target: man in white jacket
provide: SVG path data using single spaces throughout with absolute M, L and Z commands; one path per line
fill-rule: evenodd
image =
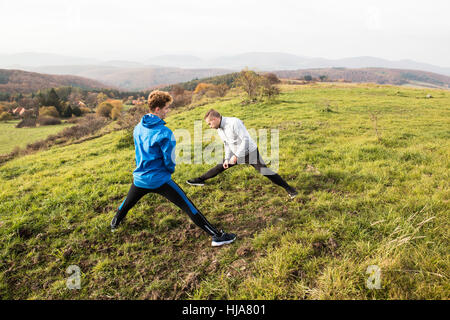
M 244 124 L 240 119 L 233 117 L 223 117 L 216 110 L 212 109 L 206 113 L 204 119 L 210 127 L 218 130 L 218 133 L 224 143 L 225 149 L 225 155 L 223 163 L 217 165 L 201 176 L 187 181 L 189 185 L 203 186 L 205 181 L 214 177 L 229 168 L 237 164 L 249 164 L 274 183 L 284 188 L 292 199 L 298 194 L 296 190 L 290 186 L 277 174 L 267 167 L 259 153 L 256 143 L 250 136 Z

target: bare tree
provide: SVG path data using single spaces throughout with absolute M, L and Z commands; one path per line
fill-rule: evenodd
M 240 73 L 237 79 L 236 80 L 236 84 L 246 92 L 248 96 L 251 101 L 255 101 L 258 95 L 260 86 L 261 84 L 261 76 L 259 76 L 256 72 L 248 70 L 249 69 L 245 69 L 240 72 Z

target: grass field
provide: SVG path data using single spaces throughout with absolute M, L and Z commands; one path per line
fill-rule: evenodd
M 290 201 L 286 193 L 248 166 L 233 167 L 201 188 L 186 185 L 183 181 L 204 172 L 211 164 L 178 164 L 173 178 L 212 223 L 238 235 L 236 242 L 226 247 L 211 248 L 210 238 L 173 205 L 156 195 L 147 195 L 130 212 L 120 230 L 112 234 L 109 230 L 110 220 L 128 192 L 134 167 L 134 149 L 123 145 L 125 133 L 121 131 L 79 144 L 55 148 L 9 161 L 0 168 L 0 296 L 5 299 L 348 299 L 446 299 L 450 298 L 449 211 L 449 180 L 450 91 L 369 85 L 318 85 L 314 86 L 284 86 L 277 101 L 242 106 L 237 96 L 171 115 L 166 122 L 170 129 L 185 128 L 193 132 L 193 124 L 212 106 L 224 115 L 240 117 L 248 128 L 278 128 L 280 133 L 280 175 L 297 188 L 300 196 Z M 69 265 L 78 265 L 81 271 L 81 290 L 69 290 L 66 286 Z M 381 269 L 380 289 L 369 289 L 366 284 L 370 274 L 365 272 L 373 264 Z M 369 110 L 376 114 L 380 138 L 376 137 Z M 424 99 L 429 92 L 433 99 Z
M 0 154 L 6 154 L 12 151 L 17 146 L 23 148 L 28 144 L 36 141 L 44 139 L 52 134 L 56 134 L 64 128 L 71 125 L 69 124 L 64 124 L 31 128 L 15 128 L 15 125 L 21 120 L 13 120 L 5 122 L 0 122 Z

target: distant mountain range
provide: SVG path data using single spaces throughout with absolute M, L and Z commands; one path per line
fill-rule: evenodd
M 416 62 L 412 60 L 402 60 L 394 61 L 372 57 L 365 56 L 340 59 L 334 59 L 314 58 L 283 53 L 254 52 L 236 55 L 219 57 L 212 59 L 201 59 L 197 57 L 189 55 L 168 55 L 155 57 L 145 61 L 145 63 L 155 65 L 186 68 L 222 68 L 234 70 L 240 70 L 246 67 L 256 70 L 262 71 L 289 70 L 319 68 L 332 68 L 336 67 L 351 68 L 388 68 L 418 70 L 432 72 L 450 76 L 450 67 L 442 67 L 424 63 Z
M 42 74 L 18 70 L 10 70 L 0 69 L 0 92 L 17 93 L 31 93 L 40 90 L 54 87 L 69 86 L 79 87 L 85 89 L 93 89 L 110 88 L 110 87 L 94 80 L 75 76 L 61 75 L 54 75 Z
M 40 53 L 0 54 L 0 68 L 11 69 L 17 69 L 47 74 L 62 75 L 73 75 L 93 79 L 108 86 L 112 86 L 131 91 L 138 90 L 144 90 L 197 79 L 217 76 L 241 70 L 246 67 L 256 71 L 274 71 L 278 73 L 289 70 L 301 74 L 300 70 L 319 69 L 336 70 L 336 68 L 359 69 L 364 69 L 367 75 L 376 71 L 367 68 L 397 69 L 430 72 L 441 75 L 450 76 L 450 68 L 407 60 L 394 61 L 372 57 L 357 57 L 341 59 L 334 59 L 314 58 L 284 53 L 254 52 L 206 59 L 191 55 L 163 55 L 150 58 L 140 62 L 122 60 L 102 61 L 95 59 L 82 58 Z M 400 71 L 385 77 L 388 83 L 395 77 L 395 83 L 402 83 L 401 71 Z M 441 86 L 437 83 L 444 81 L 434 79 L 432 84 Z M 380 80 L 380 72 L 374 77 Z

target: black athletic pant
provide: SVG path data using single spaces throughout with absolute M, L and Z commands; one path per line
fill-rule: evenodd
M 229 164 L 229 168 L 237 164 L 249 164 L 254 167 L 257 171 L 269 179 L 274 183 L 282 187 L 287 190 L 292 188 L 277 174 L 267 167 L 259 153 L 258 148 L 254 151 L 249 153 L 244 157 L 239 158 L 235 164 Z M 204 180 L 210 179 L 216 176 L 220 173 L 226 170 L 223 166 L 223 162 L 222 164 L 218 164 L 203 175 L 198 178 Z
M 133 182 L 127 196 L 118 209 L 116 216 L 120 222 L 123 219 L 131 208 L 145 195 L 151 192 L 159 194 L 163 196 L 187 213 L 193 222 L 211 236 L 219 235 L 220 233 L 216 228 L 212 226 L 195 206 L 187 197 L 183 190 L 172 180 L 155 189 L 148 189 L 135 186 Z

